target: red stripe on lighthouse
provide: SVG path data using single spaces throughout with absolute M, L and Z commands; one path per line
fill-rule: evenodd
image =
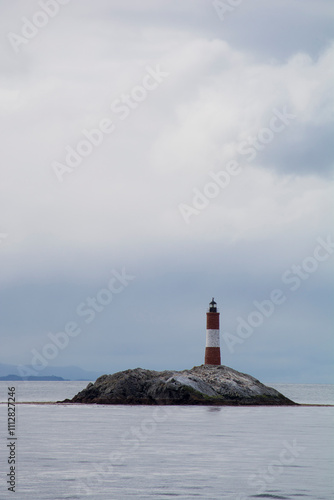
M 219 318 L 220 314 L 217 312 L 207 312 L 207 328 L 208 330 L 211 329 L 219 330 Z
M 221 365 L 221 361 L 220 348 L 214 347 L 206 347 L 205 350 L 205 365 Z

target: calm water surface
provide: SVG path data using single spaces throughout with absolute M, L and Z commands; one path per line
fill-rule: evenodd
M 334 498 L 332 474 L 334 468 L 333 425 L 334 407 L 173 407 L 28 404 L 18 405 L 16 494 L 8 492 L 6 484 L 7 465 L 7 406 L 0 403 L 1 441 L 0 459 L 2 466 L 0 498 L 35 499 L 78 499 L 82 498 L 103 499 L 222 499 L 242 500 L 255 498 L 329 500 Z M 76 392 L 86 386 L 88 382 L 14 382 L 20 401 L 32 401 L 53 401 L 73 396 Z M 298 386 L 289 385 L 296 401 L 308 399 L 308 403 L 331 403 L 333 394 L 331 386 Z M 0 382 L 1 401 L 6 401 L 7 382 Z M 288 392 L 273 384 L 287 396 L 292 397 Z

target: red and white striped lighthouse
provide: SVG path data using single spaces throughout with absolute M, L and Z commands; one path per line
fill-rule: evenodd
M 204 360 L 205 365 L 220 365 L 221 363 L 220 345 L 219 328 L 219 312 L 217 312 L 217 305 L 213 298 L 209 306 L 210 306 L 207 312 L 207 321 L 206 338 L 205 361 Z

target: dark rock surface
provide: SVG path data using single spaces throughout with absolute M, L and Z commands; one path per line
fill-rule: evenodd
M 266 386 L 250 375 L 244 374 L 223 365 L 217 366 L 200 365 L 189 370 L 177 371 L 164 371 L 160 372 L 138 368 L 127 370 L 110 375 L 104 375 L 98 378 L 95 383 L 91 383 L 71 400 L 63 401 L 73 403 L 100 404 L 189 405 L 295 405 L 295 403 L 284 396 L 274 389 Z

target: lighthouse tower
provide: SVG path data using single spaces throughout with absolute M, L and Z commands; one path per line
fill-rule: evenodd
M 207 312 L 207 323 L 206 338 L 205 361 L 204 360 L 205 365 L 220 365 L 221 363 L 220 347 L 219 328 L 219 312 L 217 312 L 217 305 L 213 298 L 209 305 L 209 308 Z

